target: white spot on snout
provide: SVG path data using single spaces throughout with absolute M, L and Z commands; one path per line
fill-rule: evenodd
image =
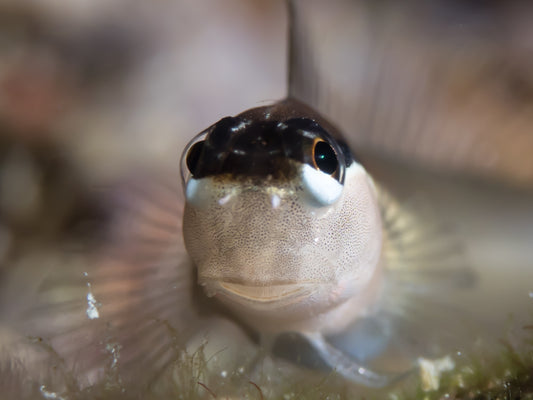
M 229 201 L 231 198 L 231 194 L 228 194 L 218 200 L 218 204 L 222 206 L 229 202 Z
M 277 208 L 280 206 L 281 200 L 279 196 L 275 194 L 271 196 L 271 202 L 272 208 L 276 209 Z

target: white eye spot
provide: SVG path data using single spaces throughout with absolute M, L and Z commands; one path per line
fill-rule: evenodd
M 272 208 L 276 209 L 277 208 L 280 206 L 281 200 L 279 196 L 274 194 L 274 195 L 271 196 L 271 202 Z
M 185 192 L 187 201 L 191 204 L 197 207 L 202 207 L 207 205 L 209 201 L 212 197 L 213 190 L 208 179 L 197 179 L 191 178 L 187 183 Z M 222 201 L 226 195 L 219 200 Z
M 195 179 L 190 179 L 186 186 L 186 197 L 188 201 L 193 201 L 197 195 L 198 189 L 198 181 Z
M 337 201 L 342 193 L 343 187 L 337 180 L 326 174 L 313 168 L 308 165 L 304 165 L 302 171 L 302 179 L 305 190 L 311 195 L 313 199 L 321 205 L 330 205 Z

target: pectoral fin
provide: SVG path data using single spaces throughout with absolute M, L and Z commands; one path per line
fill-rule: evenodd
M 81 251 L 76 257 L 70 256 L 57 263 L 36 290 L 35 300 L 19 318 L 19 328 L 27 337 L 36 338 L 34 346 L 41 346 L 47 368 L 63 368 L 84 386 L 109 378 L 110 373 L 118 375 L 115 383 L 127 385 L 133 383 L 139 387 L 147 385 L 172 362 L 179 358 L 179 353 L 202 318 L 193 300 L 196 288 L 194 270 L 184 248 L 181 230 L 183 199 L 177 178 L 166 180 L 160 176 L 137 176 L 134 181 L 119 185 L 107 193 L 105 206 L 111 217 L 101 231 L 102 246 Z
M 398 374 L 377 372 L 370 369 L 355 360 L 329 343 L 321 334 L 315 333 L 306 333 L 304 335 L 324 362 L 332 368 L 339 374 L 350 381 L 370 387 L 380 388 L 387 386 L 404 377 L 410 372 Z

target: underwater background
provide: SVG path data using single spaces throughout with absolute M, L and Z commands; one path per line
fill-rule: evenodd
M 184 146 L 193 136 L 221 118 L 283 98 L 287 94 L 288 14 L 283 1 L 240 0 L 110 1 L 5 0 L 0 3 L 0 398 L 42 399 L 139 398 L 417 398 L 531 398 L 533 394 L 533 70 L 533 6 L 517 1 L 408 1 L 399 5 L 391 1 L 296 2 L 299 63 L 292 63 L 291 91 L 335 122 L 372 176 L 411 209 L 420 211 L 428 225 L 441 227 L 460 244 L 461 260 L 473 270 L 474 283 L 462 290 L 423 293 L 430 301 L 446 303 L 439 311 L 439 326 L 426 314 L 405 329 L 408 337 L 426 336 L 425 343 L 403 343 L 421 354 L 430 349 L 431 337 L 449 329 L 453 334 L 448 358 L 427 360 L 426 368 L 381 391 L 355 387 L 332 373 L 303 368 L 287 360 L 276 361 L 251 378 L 245 366 L 258 348 L 253 336 L 222 314 L 195 315 L 195 297 L 182 299 L 174 282 L 194 282 L 167 262 L 173 259 L 172 242 L 181 240 L 179 159 Z M 107 332 L 109 323 L 122 327 L 117 332 L 135 331 L 127 343 Z M 423 230 L 429 248 L 442 237 Z M 146 220 L 176 227 L 149 230 Z M 157 261 L 157 269 L 146 270 L 142 257 Z M 163 239 L 171 255 L 157 252 Z M 144 251 L 149 237 L 157 246 Z M 377 363 L 393 365 L 386 356 Z

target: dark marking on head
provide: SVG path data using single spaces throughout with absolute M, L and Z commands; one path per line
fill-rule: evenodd
M 292 98 L 288 98 L 271 105 L 249 109 L 234 117 L 226 117 L 195 137 L 186 148 L 182 156 L 182 182 L 186 183 L 190 175 L 197 179 L 205 177 L 218 177 L 222 179 L 250 179 L 261 182 L 266 179 L 290 180 L 296 177 L 300 171 L 300 164 L 306 164 L 325 173 L 331 172 L 331 176 L 344 184 L 345 170 L 356 160 L 338 129 L 324 117 L 304 103 Z M 334 155 L 327 150 L 328 146 L 322 145 L 316 146 L 320 142 L 325 142 L 332 148 Z M 333 171 L 336 158 L 337 168 Z
M 344 182 L 344 171 L 351 163 L 353 158 L 347 146 L 335 140 L 319 123 L 312 119 L 300 117 L 281 120 L 266 118 L 260 120 L 240 116 L 224 118 L 206 130 L 205 138 L 190 145 L 186 151 L 186 165 L 192 175 L 196 179 L 219 176 L 231 176 L 235 178 L 251 178 L 288 180 L 296 176 L 298 163 L 307 164 L 330 175 L 342 183 Z

